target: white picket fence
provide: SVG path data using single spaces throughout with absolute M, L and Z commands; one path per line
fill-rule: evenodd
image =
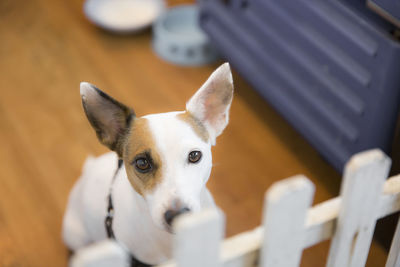
M 277 182 L 266 192 L 264 205 L 262 225 L 251 231 L 245 232 L 224 240 L 224 215 L 218 210 L 206 210 L 200 213 L 184 215 L 178 218 L 174 226 L 177 233 L 174 246 L 174 260 L 158 267 L 248 267 L 252 266 L 275 267 L 286 267 L 299 266 L 304 249 L 326 240 L 332 238 L 331 245 L 326 266 L 331 267 L 347 267 L 365 266 L 375 226 L 378 219 L 400 210 L 400 175 L 386 179 L 392 162 L 386 155 L 379 150 L 372 150 L 354 155 L 346 165 L 339 197 L 331 199 L 310 208 L 314 193 L 314 184 L 304 176 L 297 176 Z M 385 267 L 400 266 L 400 224 L 398 224 Z

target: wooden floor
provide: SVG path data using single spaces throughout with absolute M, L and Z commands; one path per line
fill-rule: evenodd
M 150 45 L 151 35 L 150 31 L 130 36 L 116 36 L 99 30 L 86 21 L 82 13 L 82 0 L 0 0 L 0 225 L 0 266 L 67 266 L 67 251 L 61 240 L 60 233 L 62 217 L 69 191 L 79 174 L 84 160 L 90 154 L 98 155 L 107 151 L 98 142 L 83 113 L 79 93 L 79 81 L 92 82 L 124 102 L 133 106 L 138 115 L 184 109 L 185 102 L 219 64 L 201 67 L 182 67 L 171 65 L 158 58 L 153 52 Z M 227 232 L 229 236 L 259 225 L 264 191 L 275 181 L 297 174 L 306 174 L 316 185 L 315 204 L 337 195 L 341 178 L 269 105 L 264 102 L 238 74 L 234 73 L 236 91 L 231 113 L 231 122 L 213 150 L 215 164 L 209 186 L 219 204 L 227 215 Z M 330 242 L 325 243 L 305 252 L 303 266 L 322 266 Z M 369 260 L 368 266 L 384 266 L 386 252 L 378 245 L 374 243 Z M 169 1 L 175 4 L 188 1 Z

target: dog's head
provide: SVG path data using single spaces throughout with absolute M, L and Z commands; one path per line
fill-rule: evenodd
M 225 63 L 215 71 L 205 83 L 191 98 L 186 105 L 186 111 L 165 113 L 148 115 L 143 117 L 137 117 L 132 109 L 115 100 L 89 83 L 81 83 L 81 93 L 84 110 L 101 143 L 117 153 L 119 157 L 123 159 L 128 178 L 134 190 L 144 198 L 147 204 L 154 223 L 158 226 L 168 230 L 172 220 L 176 215 L 190 210 L 195 211 L 201 208 L 200 198 L 210 174 L 212 165 L 211 147 L 229 122 L 229 110 L 233 96 L 233 83 L 229 64 Z

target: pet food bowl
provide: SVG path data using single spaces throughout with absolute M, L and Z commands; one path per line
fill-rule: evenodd
M 153 27 L 153 49 L 160 57 L 172 63 L 180 65 L 201 65 L 213 62 L 218 58 L 216 50 L 212 47 L 206 34 L 201 29 L 199 26 L 199 11 L 196 5 L 182 5 L 171 9 L 170 9 L 158 18 Z
M 165 4 L 163 0 L 86 0 L 83 7 L 84 13 L 88 19 L 96 25 L 106 30 L 118 33 L 130 33 L 139 31 L 151 25 L 161 14 L 165 9 Z

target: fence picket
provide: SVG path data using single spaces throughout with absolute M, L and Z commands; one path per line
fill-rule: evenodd
M 365 266 L 372 237 L 379 211 L 380 203 L 380 199 L 383 189 L 383 185 L 388 173 L 390 166 L 390 160 L 385 154 L 378 150 L 371 150 L 353 156 L 347 164 L 345 170 L 344 177 L 342 182 L 341 193 L 342 200 L 338 218 L 334 235 L 331 242 L 331 247 L 329 252 L 327 266 L 330 267 L 347 267 Z
M 395 232 L 392 242 L 390 250 L 387 261 L 385 267 L 400 267 L 400 220 L 398 220 L 397 226 Z
M 183 215 L 177 218 L 174 224 L 174 229 L 176 233 L 174 248 L 174 255 L 178 267 L 202 267 L 207 266 L 212 267 L 216 267 L 220 266 L 220 246 L 221 240 L 224 236 L 224 217 L 221 211 L 214 208 L 212 209 L 207 209 L 198 213 Z
M 261 266 L 266 267 L 278 267 L 282 266 L 289 267 L 299 265 L 302 253 L 305 234 L 305 222 L 308 209 L 312 202 L 314 191 L 314 185 L 305 176 L 296 176 L 276 183 L 268 190 L 265 197 L 263 218 L 264 234 L 264 238 L 261 250 Z

